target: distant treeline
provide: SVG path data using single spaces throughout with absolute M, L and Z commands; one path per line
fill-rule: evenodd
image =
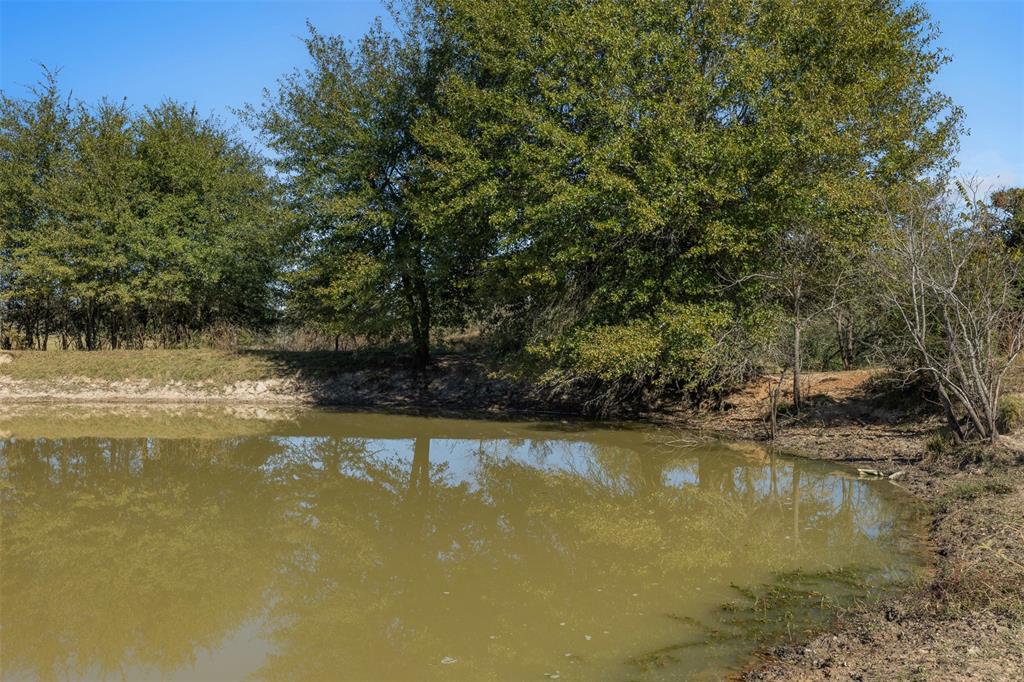
M 29 101 L 3 97 L 0 103 L 0 313 L 1 344 L 44 349 L 51 344 L 82 349 L 140 347 L 145 343 L 178 344 L 219 319 L 252 326 L 266 323 L 272 314 L 272 282 L 276 279 L 279 221 L 272 212 L 273 187 L 258 158 L 214 121 L 201 119 L 193 109 L 171 101 L 136 113 L 122 103 L 102 102 L 92 108 L 62 96 L 53 74 L 47 73 Z
M 137 114 L 119 105 L 85 106 L 64 101 L 51 78 L 27 101 L 3 98 L 1 151 L 3 177 L 0 312 L 8 342 L 39 346 L 55 335 L 75 347 L 176 344 L 219 321 L 256 327 L 276 323 L 381 343 L 408 342 L 418 366 L 428 363 L 437 330 L 473 327 L 505 366 L 529 372 L 555 390 L 593 388 L 605 403 L 668 390 L 703 397 L 765 366 L 791 371 L 799 408 L 799 373 L 806 358 L 849 368 L 880 347 L 889 361 L 917 368 L 935 344 L 956 347 L 955 327 L 939 318 L 941 285 L 919 311 L 923 328 L 940 334 L 909 346 L 898 306 L 875 295 L 897 264 L 964 250 L 972 262 L 1015 262 L 1001 251 L 1020 239 L 989 238 L 1019 221 L 1020 193 L 1004 192 L 991 203 L 944 196 L 961 128 L 962 112 L 932 84 L 946 60 L 924 8 L 897 0 L 767 0 L 756 2 L 657 0 L 412 0 L 400 6 L 391 31 L 378 22 L 355 46 L 310 28 L 308 65 L 281 80 L 264 102 L 243 110 L 269 151 L 268 168 L 219 126 L 172 102 Z M 902 262 L 898 246 L 909 232 L 915 253 Z M 989 349 L 1004 360 L 1012 348 L 1001 340 Z M 892 287 L 917 291 L 909 279 Z

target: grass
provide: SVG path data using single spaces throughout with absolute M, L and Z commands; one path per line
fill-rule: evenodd
M 995 476 L 973 481 L 958 481 L 949 485 L 945 491 L 934 499 L 932 505 L 935 512 L 946 513 L 957 503 L 970 502 L 989 495 L 1006 495 L 1012 493 L 1016 487 L 1007 475 L 996 475 Z
M 1015 467 L 998 467 L 974 480 L 949 482 L 933 504 L 940 516 L 937 530 L 939 541 L 947 550 L 932 589 L 947 616 L 966 617 L 977 612 L 986 611 L 1019 624 L 1024 622 L 1024 499 L 1020 491 L 1024 483 L 1024 472 Z
M 5 352 L 14 358 L 13 362 L 0 365 L 0 377 L 25 380 L 61 380 L 71 378 L 83 378 L 115 381 L 144 379 L 161 382 L 179 381 L 224 383 L 285 377 L 307 377 L 328 376 L 340 372 L 363 368 L 382 367 L 403 363 L 405 359 L 394 351 L 312 351 L 308 352 L 251 350 L 227 351 L 204 349 L 147 349 L 142 350 L 66 351 L 15 351 Z

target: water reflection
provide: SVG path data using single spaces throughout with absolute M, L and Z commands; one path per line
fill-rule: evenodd
M 657 678 L 719 672 L 752 645 L 748 639 L 721 646 L 689 646 L 662 666 L 635 666 L 637 658 L 692 636 L 683 619 L 715 626 L 738 586 L 755 586 L 787 571 L 817 572 L 853 566 L 869 569 L 874 579 L 892 577 L 913 567 L 914 511 L 884 483 L 856 480 L 825 466 L 712 443 L 681 449 L 663 434 L 556 424 L 500 423 L 306 411 L 229 433 L 186 437 L 189 417 L 159 438 L 117 432 L 118 438 L 103 438 L 103 425 L 91 424 L 88 437 L 44 438 L 20 421 L 8 426 L 13 436 L 0 442 L 2 474 L 2 673 L 9 678 L 356 679 L 559 679 Z

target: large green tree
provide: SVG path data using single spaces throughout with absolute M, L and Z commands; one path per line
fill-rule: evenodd
M 14 99 L 0 92 L 0 344 L 9 346 L 14 328 L 20 329 L 31 347 L 37 334 L 46 327 L 48 318 L 59 305 L 52 280 L 46 272 L 50 262 L 40 252 L 37 236 L 47 218 L 51 181 L 62 173 L 69 161 L 72 131 L 72 106 L 60 93 L 55 74 L 45 70 L 42 81 L 34 88 L 30 99 Z
M 436 16 L 469 67 L 445 78 L 442 111 L 416 127 L 436 175 L 432 197 L 439 212 L 485 213 L 499 241 L 487 268 L 496 316 L 513 347 L 531 346 L 571 374 L 659 382 L 671 377 L 690 385 L 715 363 L 735 319 L 765 307 L 762 278 L 796 226 L 820 231 L 814 240 L 834 251 L 863 239 L 865 209 L 873 192 L 943 165 L 956 138 L 960 114 L 930 83 L 945 58 L 935 47 L 925 11 L 894 0 L 619 1 L 613 0 L 445 0 Z
M 438 86 L 452 64 L 452 53 L 427 7 L 413 6 L 399 18 L 399 31 L 386 32 L 379 22 L 352 50 L 340 37 L 320 35 L 312 26 L 306 43 L 313 65 L 282 80 L 262 109 L 249 109 L 250 118 L 262 129 L 287 185 L 287 195 L 295 214 L 294 266 L 288 273 L 290 311 L 305 322 L 311 321 L 336 333 L 362 334 L 375 339 L 411 338 L 416 365 L 423 366 L 429 362 L 431 334 L 436 325 L 462 322 L 468 299 L 466 288 L 481 242 L 463 224 L 441 223 L 430 218 L 429 176 L 423 165 L 422 144 L 413 132 L 421 119 L 437 111 Z

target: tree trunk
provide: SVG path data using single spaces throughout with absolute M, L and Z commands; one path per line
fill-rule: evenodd
M 946 390 L 942 384 L 936 373 L 936 383 L 945 418 L 956 443 L 961 443 L 965 440 L 965 435 L 961 426 L 955 414 L 952 403 Z
M 800 523 L 801 473 L 798 459 L 794 459 L 792 467 L 792 498 L 793 520 L 793 527 L 792 534 L 796 544 L 800 544 Z
M 836 329 L 836 335 L 839 352 L 844 370 L 852 370 L 854 362 L 854 335 L 852 315 L 848 315 L 841 312 L 835 315 Z
M 430 451 L 430 438 L 426 436 L 419 436 L 414 439 L 413 454 L 413 459 L 411 468 L 408 495 L 424 497 L 429 493 L 430 475 L 430 465 L 429 461 Z
M 856 360 L 855 345 L 854 321 L 852 315 L 846 318 L 845 333 L 845 351 L 844 368 L 848 370 L 853 369 Z
M 793 385 L 792 389 L 793 395 L 793 405 L 796 412 L 799 413 L 802 401 L 800 388 L 801 368 L 801 328 L 799 322 L 794 324 L 793 365 Z
M 418 311 L 420 336 L 414 340 L 415 346 L 415 363 L 418 368 L 425 368 L 430 362 L 430 346 L 431 314 L 428 290 L 424 281 L 421 278 L 417 280 L 416 295 Z
M 429 364 L 430 360 L 429 340 L 430 328 L 429 300 L 426 294 L 426 286 L 420 279 L 414 280 L 411 276 L 403 274 L 401 278 L 403 291 L 406 301 L 408 319 L 413 350 L 413 361 L 415 369 L 423 369 Z
M 802 367 L 801 358 L 801 304 L 802 288 L 798 282 L 793 292 L 793 403 L 794 409 L 798 415 L 801 407 L 800 380 L 800 376 Z

